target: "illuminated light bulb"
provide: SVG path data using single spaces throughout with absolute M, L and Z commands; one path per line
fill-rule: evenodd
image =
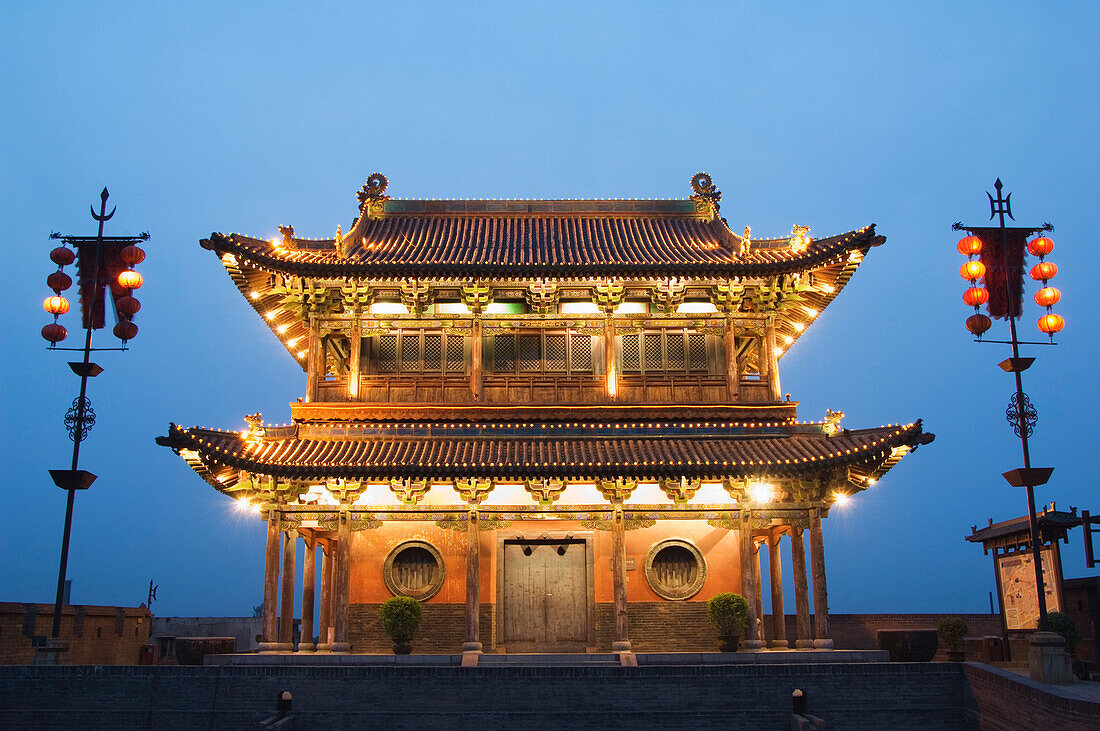
M 817 309 L 810 307 L 803 307 L 804 311 L 811 317 L 815 317 L 820 313 Z
M 301 338 L 297 337 L 286 340 L 286 345 L 289 347 L 293 347 Z
M 297 354 L 297 358 L 302 359 L 307 355 L 307 351 L 299 351 Z
M 796 322 L 792 324 L 796 331 L 801 332 L 804 330 L 805 326 L 804 324 L 799 322 Z
M 835 287 L 831 285 L 826 284 L 821 287 L 822 291 L 826 293 L 831 293 L 835 292 Z
M 773 487 L 766 483 L 757 482 L 750 485 L 750 494 L 753 501 L 759 503 L 767 503 L 774 499 L 775 493 Z
M 222 259 L 223 263 L 231 265 L 236 265 L 237 261 L 236 257 L 232 254 L 227 252 L 228 253 L 223 254 Z
M 843 506 L 847 504 L 849 500 L 850 496 L 842 492 L 837 491 L 833 493 L 833 497 L 835 504 L 839 506 Z
M 249 295 L 252 300 L 256 300 L 260 298 L 260 293 L 256 291 L 252 291 Z
M 269 311 L 264 314 L 265 319 L 272 320 L 276 318 L 277 312 L 275 311 Z
M 788 335 L 784 335 L 783 338 L 784 342 L 788 345 L 789 345 L 793 342 L 794 338 L 793 337 Z
M 777 347 L 773 349 L 773 351 L 776 356 L 782 355 L 784 351 L 783 348 Z
M 276 329 L 279 334 L 282 334 L 286 332 L 289 326 L 285 324 L 281 325 L 279 325 Z
M 876 484 L 877 480 L 874 478 L 867 478 L 866 483 L 868 486 L 872 486 Z

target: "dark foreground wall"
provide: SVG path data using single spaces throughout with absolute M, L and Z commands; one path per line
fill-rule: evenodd
M 969 728 L 964 708 L 964 677 L 959 664 L 888 664 L 658 667 L 520 667 L 464 669 L 456 667 L 312 667 L 0 667 L 0 728 L 246 728 L 273 712 L 277 692 L 291 690 L 296 729 L 347 727 L 408 728 L 550 728 L 554 727 L 789 728 L 791 690 L 801 688 L 808 694 L 810 711 L 828 720 L 830 728 Z

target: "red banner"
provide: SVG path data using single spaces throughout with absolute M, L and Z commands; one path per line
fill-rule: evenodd
M 1024 262 L 1027 238 L 1034 229 L 1012 228 L 975 228 L 969 230 L 982 240 L 981 261 L 986 268 L 984 284 L 989 293 L 987 310 L 990 317 L 1001 319 L 1020 316 L 1022 312 Z

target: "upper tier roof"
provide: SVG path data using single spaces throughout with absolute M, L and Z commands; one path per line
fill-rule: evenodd
M 283 236 L 270 241 L 242 235 L 213 233 L 202 245 L 223 255 L 228 253 L 257 267 L 301 276 L 373 278 L 426 277 L 430 278 L 531 276 L 550 277 L 670 277 L 763 277 L 808 270 L 883 242 L 873 225 L 844 234 L 813 240 L 805 247 L 792 247 L 790 237 L 748 240 L 733 232 L 717 213 L 719 193 L 711 187 L 690 198 L 671 200 L 392 200 L 384 195 L 385 179 L 370 196 L 361 191 L 360 216 L 340 239 L 306 239 L 295 237 L 292 228 L 284 227 Z

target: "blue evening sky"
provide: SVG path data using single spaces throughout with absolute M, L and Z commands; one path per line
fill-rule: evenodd
M 1100 510 L 1095 491 L 1096 319 L 1087 313 L 1089 266 L 1096 266 L 1096 210 L 1098 9 L 1093 3 L 993 2 L 697 3 L 5 3 L 0 12 L 0 192 L 7 266 L 0 362 L 0 488 L 7 517 L 0 560 L 0 601 L 52 602 L 65 499 L 45 470 L 67 466 L 72 448 L 61 422 L 79 382 L 40 337 L 51 232 L 95 234 L 88 207 L 106 184 L 118 209 L 108 234 L 151 232 L 133 350 L 96 355 L 106 372 L 89 384 L 98 422 L 82 451 L 81 466 L 100 475 L 92 490 L 77 496 L 70 566 L 74 603 L 137 605 L 151 577 L 159 586 L 158 615 L 243 615 L 261 601 L 263 531 L 153 440 L 170 422 L 242 429 L 244 414 L 260 411 L 273 423 L 289 420 L 288 402 L 303 394 L 305 377 L 198 240 L 215 230 L 270 236 L 288 222 L 303 236 L 327 237 L 357 214 L 356 191 L 374 170 L 387 174 L 395 197 L 685 197 L 694 171 L 709 170 L 723 194 L 722 213 L 736 231 L 750 224 L 756 236 L 781 235 L 803 222 L 819 237 L 875 223 L 889 241 L 873 251 L 846 290 L 782 360 L 783 391 L 792 393 L 805 420 L 839 408 L 851 428 L 922 419 L 937 438 L 825 522 L 830 601 L 833 612 L 984 611 L 994 584 L 990 558 L 963 540 L 972 525 L 1021 515 L 1026 499 L 999 476 L 1020 464 L 1019 446 L 1003 416 L 1013 381 L 996 367 L 1007 346 L 973 344 L 967 333 L 952 222 L 984 223 L 994 178 L 1003 178 L 1020 224 L 1052 222 L 1066 327 L 1057 348 L 1028 348 L 1040 358 L 1024 381 L 1041 414 L 1031 450 L 1036 464 L 1057 467 L 1038 499 Z M 1079 531 L 1064 552 L 1067 577 L 1085 575 Z M 1036 307 L 1030 289 L 1022 334 L 1038 340 Z M 77 317 L 63 318 L 76 344 Z M 95 343 L 117 344 L 107 331 Z

